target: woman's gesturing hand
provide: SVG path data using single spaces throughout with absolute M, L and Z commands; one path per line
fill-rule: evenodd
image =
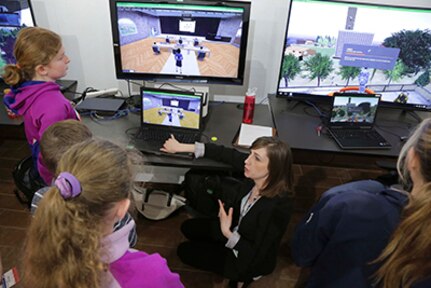
M 219 204 L 219 212 L 218 216 L 220 221 L 220 227 L 222 232 L 225 237 L 229 239 L 232 234 L 230 228 L 232 224 L 233 207 L 229 208 L 228 213 L 225 211 L 223 202 L 220 200 L 218 200 Z

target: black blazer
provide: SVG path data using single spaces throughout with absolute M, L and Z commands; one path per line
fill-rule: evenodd
M 240 279 L 250 279 L 254 277 L 271 273 L 275 268 L 279 245 L 283 235 L 289 222 L 292 210 L 292 198 L 287 196 L 287 190 L 285 195 L 272 198 L 262 197 L 257 201 L 243 218 L 238 228 L 238 233 L 242 236 L 234 248 L 238 253 L 235 263 L 226 263 L 225 269 L 230 269 L 238 271 Z M 231 165 L 235 171 L 244 173 L 244 162 L 248 155 L 233 149 L 211 144 L 205 144 L 205 157 L 224 162 Z M 234 210 L 232 228 L 238 224 L 241 200 L 251 190 L 254 185 L 253 181 L 249 179 L 245 179 L 238 189 L 233 206 Z M 230 265 L 236 265 L 232 268 Z

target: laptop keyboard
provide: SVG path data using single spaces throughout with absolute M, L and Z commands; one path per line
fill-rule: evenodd
M 360 148 L 369 148 L 373 147 L 380 148 L 390 148 L 391 144 L 379 134 L 376 130 L 372 129 L 368 130 L 352 129 L 351 130 L 347 129 L 331 129 L 331 132 L 335 138 L 336 138 L 340 141 L 353 147 Z
M 171 133 L 179 142 L 184 143 L 186 143 L 191 144 L 195 142 L 200 140 L 198 134 L 194 133 L 177 133 L 170 131 L 156 130 L 150 129 L 152 130 L 146 130 L 141 132 L 139 136 L 141 136 L 138 138 L 140 138 L 147 141 L 156 142 L 162 144 L 159 146 L 163 146 L 164 142 L 171 137 Z
M 337 129 L 333 129 L 334 134 L 336 134 L 339 139 L 371 139 L 385 141 L 385 140 L 377 131 L 373 130 L 361 130 L 357 129 L 349 130 L 342 129 L 338 130 Z

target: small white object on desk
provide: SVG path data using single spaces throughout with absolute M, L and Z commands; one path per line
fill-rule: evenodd
M 271 137 L 273 136 L 273 129 L 272 127 L 257 125 L 250 124 L 246 124 L 242 123 L 240 129 L 238 143 L 239 146 L 245 146 L 250 147 L 254 140 L 255 140 L 260 137 L 266 136 Z

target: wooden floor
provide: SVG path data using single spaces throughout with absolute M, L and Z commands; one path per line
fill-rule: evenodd
M 146 38 L 146 39 L 134 42 L 121 47 L 122 61 L 124 69 L 132 70 L 147 73 L 159 73 L 163 68 L 167 60 L 172 52 L 167 49 L 161 49 L 161 53 L 156 55 L 153 51 L 152 48 L 153 43 L 164 42 L 165 38 Z M 210 50 L 210 56 L 206 56 L 203 61 L 197 61 L 201 77 L 202 76 L 231 77 L 236 77 L 238 68 L 239 48 L 229 44 L 213 42 L 205 42 L 202 44 Z
M 326 167 L 328 166 L 296 165 L 294 167 L 296 197 L 295 210 L 279 251 L 278 263 L 274 272 L 252 283 L 250 288 L 298 288 L 303 286 L 300 277 L 301 269 L 294 264 L 290 255 L 290 240 L 296 225 L 309 208 L 324 191 L 333 186 L 354 180 L 374 178 L 384 173 L 384 171 L 376 170 Z M 11 172 L 15 164 L 21 159 L 30 154 L 28 147 L 25 140 L 0 140 L 0 251 L 2 258 L 4 271 L 16 266 L 22 271 L 20 264 L 22 244 L 24 240 L 27 228 L 31 220 L 30 212 L 21 204 L 17 200 L 13 192 L 14 186 Z M 151 253 L 159 253 L 166 258 L 170 268 L 179 274 L 185 287 L 196 288 L 227 287 L 227 280 L 215 274 L 195 269 L 182 263 L 176 255 L 176 246 L 185 239 L 179 229 L 182 222 L 191 216 L 184 210 L 180 210 L 168 218 L 160 221 L 150 221 L 140 215 L 136 217 L 138 236 L 138 243 L 135 248 Z

